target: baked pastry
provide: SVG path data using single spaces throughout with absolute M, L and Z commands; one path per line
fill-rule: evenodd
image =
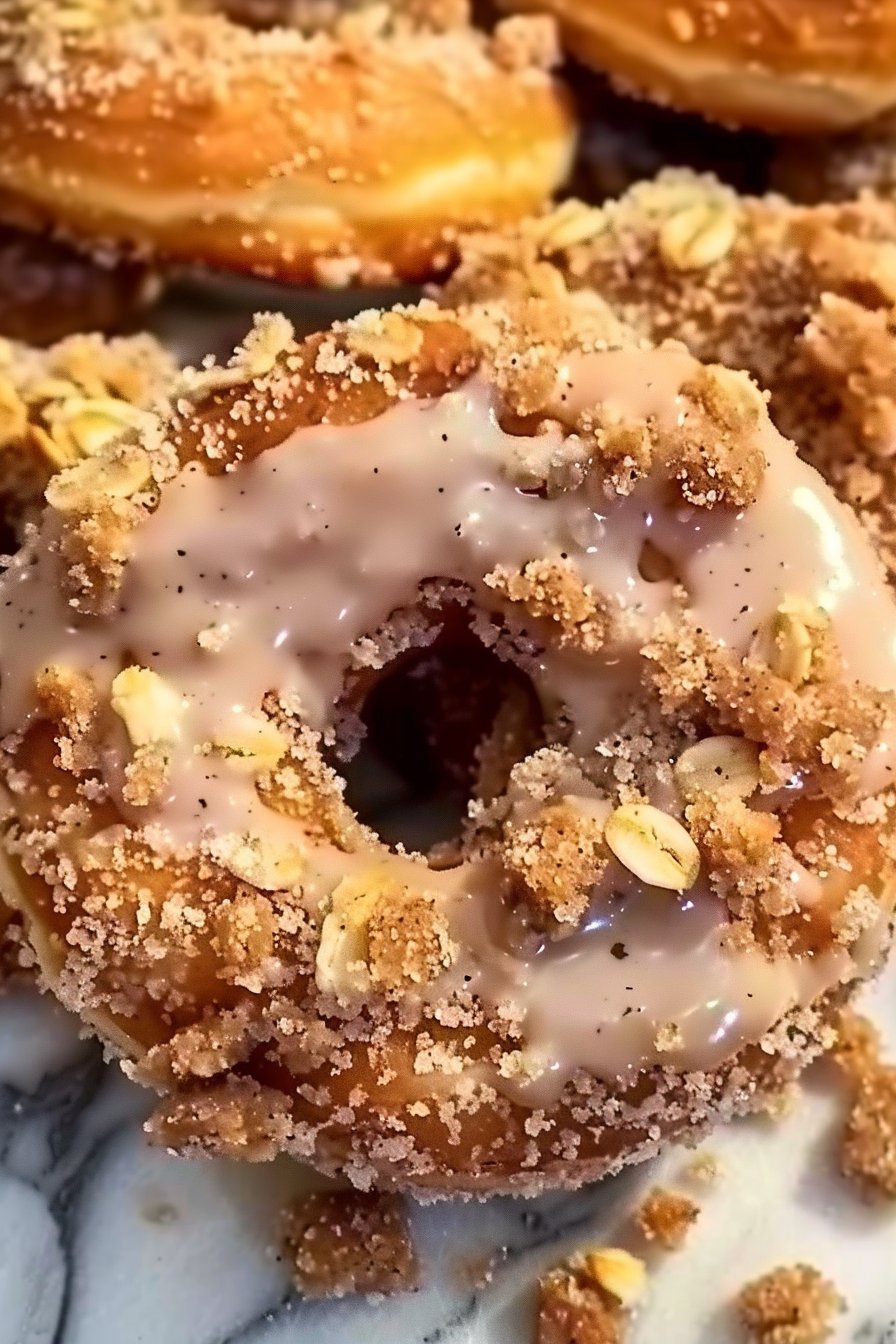
M 43 506 L 43 493 L 53 473 L 97 452 L 105 442 L 118 436 L 124 428 L 150 424 L 149 409 L 172 389 L 176 367 L 173 357 L 149 334 L 107 339 L 96 334 L 71 336 L 44 351 L 16 342 L 0 341 L 0 551 L 6 555 L 19 547 L 27 525 L 37 521 Z
M 138 314 L 158 296 L 161 280 L 141 265 L 105 266 L 57 241 L 6 225 L 0 225 L 0 337 L 45 346 L 77 332 L 90 331 L 113 332 L 132 325 Z
M 566 44 L 580 59 L 648 97 L 725 122 L 780 131 L 814 132 L 848 127 L 870 119 L 896 103 L 896 7 L 891 0 L 787 0 L 771 5 L 762 0 L 739 0 L 718 4 L 697 0 L 632 0 L 624 5 L 610 0 L 517 0 L 506 0 L 505 8 L 552 12 L 559 20 Z
M 711 176 L 669 169 L 598 210 L 573 200 L 501 234 L 471 235 L 463 241 L 463 261 L 440 293 L 448 306 L 492 297 L 595 288 L 623 320 L 652 341 L 674 338 L 683 341 L 697 358 L 747 370 L 770 396 L 769 411 L 777 426 L 860 514 L 892 576 L 896 573 L 896 496 L 891 461 L 896 409 L 896 322 L 893 315 L 896 281 L 892 258 L 896 234 L 896 203 L 872 198 L 810 208 L 795 206 L 780 197 L 743 198 Z
M 548 198 L 567 176 L 576 139 L 569 100 L 546 69 L 557 57 L 551 20 L 508 19 L 491 38 L 468 26 L 435 32 L 412 26 L 381 5 L 345 17 L 333 32 L 253 31 L 218 14 L 194 13 L 174 0 L 101 0 L 84 10 L 47 0 L 20 0 L 0 15 L 0 190 L 0 212 L 39 229 L 48 226 L 88 247 L 328 286 L 420 279 L 448 266 L 457 229 L 516 219 Z
M 0 710 L 10 811 L 2 841 L 46 983 L 125 1057 L 127 1071 L 166 1094 L 149 1125 L 156 1142 L 259 1160 L 283 1149 L 360 1184 L 475 1193 L 579 1184 L 763 1102 L 827 1043 L 831 1012 L 882 959 L 894 896 L 891 755 L 896 604 L 859 525 L 769 422 L 762 397 L 745 375 L 696 361 L 679 344 L 650 349 L 590 295 L 445 312 L 434 306 L 368 313 L 297 345 L 284 318 L 263 319 L 229 365 L 189 376 L 166 416 L 52 478 L 43 526 L 0 585 Z M 385 845 L 346 803 L 337 767 L 358 741 L 370 687 L 437 655 L 445 643 L 485 649 L 524 680 L 539 710 L 534 751 L 514 705 L 482 725 L 475 804 L 449 867 Z

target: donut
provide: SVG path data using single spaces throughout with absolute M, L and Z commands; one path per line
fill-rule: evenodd
M 49 345 L 75 333 L 94 330 L 109 332 L 128 327 L 142 310 L 159 295 L 159 278 L 139 265 L 103 266 L 69 247 L 45 237 L 7 225 L 0 225 L 0 337 L 40 346 Z
M 850 200 L 868 192 L 890 200 L 896 199 L 896 120 L 892 111 L 886 113 L 851 131 L 811 138 L 786 138 L 777 144 L 770 168 L 772 185 L 792 199 L 809 204 L 821 202 Z
M 804 207 L 775 196 L 742 197 L 710 175 L 668 169 L 598 209 L 573 200 L 497 234 L 471 235 L 463 240 L 461 264 L 438 293 L 447 306 L 497 297 L 595 289 L 621 318 L 649 340 L 680 339 L 698 359 L 747 370 L 770 396 L 769 410 L 777 426 L 861 516 L 892 576 L 896 576 L 896 489 L 891 464 L 896 411 L 896 323 L 892 314 L 896 295 L 896 201 L 872 198 Z
M 816 132 L 851 127 L 875 116 L 896 103 L 896 6 L 889 0 L 781 0 L 773 5 L 763 0 L 736 0 L 721 5 L 694 0 L 671 4 L 666 0 L 635 0 L 627 5 L 601 0 L 502 0 L 504 9 L 548 11 L 558 19 L 566 46 L 583 62 L 609 74 L 620 84 L 655 100 L 732 124 L 760 127 L 770 131 Z
M 219 14 L 191 12 L 175 0 L 102 0 L 83 9 L 25 0 L 0 16 L 0 216 L 36 229 L 51 228 L 89 248 L 328 286 L 420 279 L 448 266 L 458 228 L 497 224 L 523 215 L 547 199 L 568 173 L 576 137 L 569 100 L 546 69 L 557 56 L 550 20 L 509 19 L 490 38 L 468 26 L 430 32 L 378 6 L 345 17 L 334 32 L 252 31 Z
M 126 1072 L 163 1094 L 148 1127 L 156 1143 L 259 1161 L 283 1150 L 361 1185 L 478 1194 L 580 1184 L 764 1103 L 830 1041 L 832 1014 L 883 958 L 894 901 L 893 758 L 896 604 L 861 527 L 769 421 L 762 396 L 745 375 L 697 361 L 677 342 L 651 348 L 589 294 L 442 310 L 433 304 L 366 313 L 297 344 L 284 317 L 262 318 L 228 365 L 187 373 L 153 427 L 137 427 L 51 479 L 42 526 L 0 582 L 0 685 L 10 902 L 23 913 L 45 983 L 122 1057 Z M 347 801 L 341 772 L 363 735 L 365 704 L 393 675 L 409 677 L 444 644 L 490 653 L 497 678 L 524 680 L 539 717 L 528 737 L 512 695 L 482 723 L 471 806 L 452 855 L 386 844 Z M 464 716 L 443 691 L 436 713 Z
M 0 552 L 11 553 L 22 543 L 27 526 L 39 520 L 45 488 L 54 473 L 96 453 L 103 443 L 118 436 L 123 428 L 148 423 L 149 410 L 172 386 L 177 367 L 171 355 L 149 334 L 107 339 L 95 334 L 71 336 L 44 351 L 12 340 L 0 342 Z

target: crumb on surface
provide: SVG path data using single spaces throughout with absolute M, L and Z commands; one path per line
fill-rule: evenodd
M 820 1344 L 830 1338 L 835 1317 L 845 1309 L 845 1304 L 834 1286 L 813 1267 L 797 1263 L 793 1266 L 780 1266 L 746 1285 L 738 1295 L 736 1303 L 737 1311 L 748 1338 L 756 1344 Z
M 572 1257 L 569 1261 L 549 1271 L 539 1282 L 538 1311 L 535 1344 L 624 1344 L 630 1314 L 588 1273 L 584 1257 Z
M 412 1289 L 418 1281 L 418 1262 L 410 1236 L 403 1197 L 391 1192 L 316 1191 L 302 1197 L 285 1212 L 282 1237 L 296 1287 L 305 1297 L 339 1297 L 349 1294 L 389 1294 Z
M 711 1184 L 718 1180 L 723 1173 L 723 1166 L 718 1156 L 713 1152 L 706 1150 L 701 1150 L 694 1155 L 687 1165 L 687 1173 L 696 1180 L 706 1184 Z
M 654 1187 L 637 1210 L 635 1217 L 637 1225 L 648 1241 L 656 1241 L 666 1249 L 673 1250 L 682 1247 L 690 1229 L 697 1219 L 700 1211 L 699 1205 L 687 1196 L 661 1187 Z

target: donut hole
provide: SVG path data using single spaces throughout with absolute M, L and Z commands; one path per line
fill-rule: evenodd
M 650 539 L 646 539 L 641 548 L 638 561 L 638 571 L 641 578 L 645 581 L 651 583 L 672 580 L 677 577 L 675 564 L 671 558 L 654 544 Z
M 353 711 L 364 735 L 350 759 L 335 762 L 346 783 L 346 799 L 363 823 L 371 827 L 386 843 L 430 854 L 434 862 L 460 861 L 460 843 L 471 798 L 489 801 L 505 789 L 512 765 L 544 742 L 544 719 L 537 694 L 527 673 L 483 644 L 471 628 L 469 612 L 457 610 L 440 617 L 440 632 L 427 647 L 409 649 L 392 661 L 375 679 Z

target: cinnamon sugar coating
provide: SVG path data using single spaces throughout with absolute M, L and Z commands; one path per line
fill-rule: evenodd
M 32 229 L 54 228 L 88 249 L 143 258 L 150 256 L 333 288 L 419 279 L 444 271 L 452 258 L 458 229 L 494 226 L 520 216 L 547 199 L 568 173 L 576 135 L 568 100 L 547 69 L 556 53 L 543 19 L 505 21 L 492 37 L 443 15 L 367 6 L 303 32 L 298 26 L 254 30 L 207 6 L 172 0 L 95 0 L 62 7 L 44 0 L 22 0 L 5 8 L 0 24 L 0 214 Z
M 896 561 L 896 516 L 888 458 L 893 419 L 892 378 L 895 345 L 891 312 L 894 299 L 893 247 L 896 240 L 896 208 L 891 200 L 870 198 L 811 206 L 792 205 L 780 197 L 743 198 L 711 177 L 670 169 L 598 209 L 573 200 L 504 234 L 465 238 L 462 263 L 445 288 L 447 303 L 498 295 L 593 287 L 624 321 L 654 340 L 681 339 L 699 359 L 747 370 L 770 395 L 769 411 L 778 426 L 858 513 L 891 569 Z
M 482 1192 L 578 1184 L 761 1103 L 829 1042 L 832 1011 L 878 960 L 891 906 L 891 794 L 862 773 L 886 758 L 890 666 L 856 634 L 896 618 L 864 538 L 769 423 L 760 394 L 745 376 L 698 364 L 678 345 L 651 350 L 598 301 L 538 298 L 447 312 L 432 305 L 368 313 L 299 343 L 283 317 L 262 318 L 228 366 L 187 371 L 162 409 L 52 478 L 45 529 L 10 575 L 6 621 L 25 623 L 24 655 L 2 654 L 3 766 L 15 813 L 5 842 L 46 983 L 128 1057 L 128 1071 L 165 1094 L 148 1126 L 154 1142 L 260 1161 L 283 1149 L 359 1184 Z M 439 619 L 448 601 L 482 643 L 528 676 L 543 708 L 546 745 L 509 763 L 473 808 L 453 868 L 388 849 L 345 802 L 336 706 L 358 670 L 376 679 Z M 763 772 L 755 798 L 679 791 L 673 766 L 685 750 L 713 735 L 755 742 Z M 815 616 L 826 553 L 768 519 L 800 489 L 829 509 L 861 599 Z M 707 976 L 736 1005 L 742 1035 L 729 1038 L 692 1011 L 691 986 L 707 999 Z M 637 541 L 645 518 L 677 577 L 644 578 Z M 706 529 L 718 529 L 723 555 L 751 588 L 745 611 L 725 564 L 700 570 Z M 680 836 L 698 857 L 678 884 Z M 774 792 L 795 774 L 805 797 Z M 766 620 L 775 626 L 769 644 L 752 645 Z M 628 467 L 620 440 L 644 448 Z M 604 839 L 610 817 L 625 843 Z

